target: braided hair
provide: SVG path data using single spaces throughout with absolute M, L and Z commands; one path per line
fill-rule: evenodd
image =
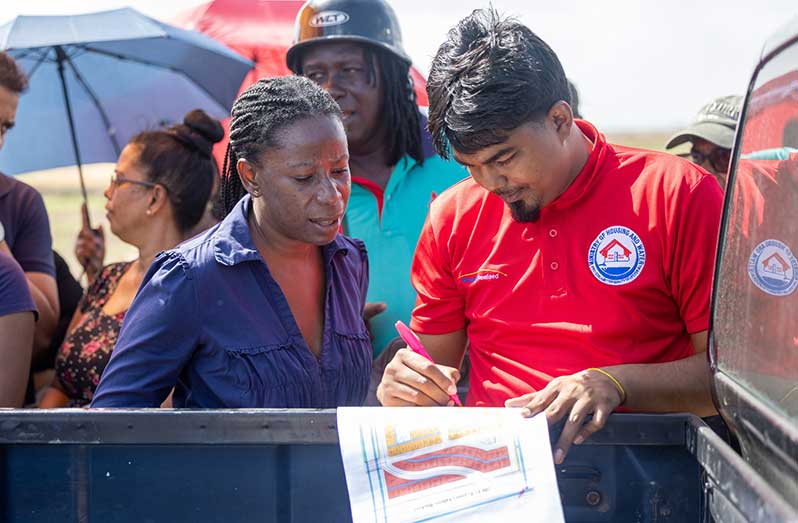
M 421 120 L 409 64 L 392 53 L 376 46 L 363 45 L 369 83 L 376 86 L 375 62 L 379 67 L 380 81 L 383 87 L 383 124 L 388 131 L 388 143 L 387 166 L 393 166 L 407 154 L 420 164 L 424 161 Z M 297 59 L 295 67 L 296 74 L 303 75 L 301 59 Z
M 329 94 L 307 78 L 296 76 L 286 76 L 259 80 L 240 95 L 233 105 L 231 116 L 229 142 L 223 165 L 222 176 L 217 204 L 226 216 L 246 193 L 238 175 L 237 166 L 238 159 L 246 159 L 253 163 L 265 149 L 282 147 L 279 137 L 281 130 L 303 119 L 321 116 L 332 116 L 340 120 L 342 116 L 339 106 Z

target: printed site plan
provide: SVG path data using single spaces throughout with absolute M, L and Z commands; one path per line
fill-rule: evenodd
M 513 516 L 523 516 L 524 522 L 563 522 L 545 416 L 523 419 L 517 409 L 481 408 L 339 408 L 338 413 L 339 438 L 354 522 L 404 522 L 485 521 L 486 514 L 505 517 L 514 522 Z

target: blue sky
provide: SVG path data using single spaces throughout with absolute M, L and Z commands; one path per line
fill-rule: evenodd
M 643 0 L 572 0 L 568 2 L 529 0 L 493 0 L 492 4 L 500 11 L 517 16 L 551 45 L 580 91 L 582 113 L 602 129 L 612 131 L 670 130 L 685 124 L 704 103 L 720 95 L 743 93 L 765 39 L 798 14 L 798 5 L 789 0 L 671 0 L 667 1 Z M 449 28 L 474 9 L 489 5 L 486 0 L 392 0 L 404 33 L 405 46 L 419 68 L 424 71 Z M 81 2 L 62 0 L 5 0 L 0 3 L 0 24 L 20 14 L 60 14 L 95 11 L 129 5 L 151 16 L 167 20 L 180 11 L 204 2 L 193 0 L 85 0 Z

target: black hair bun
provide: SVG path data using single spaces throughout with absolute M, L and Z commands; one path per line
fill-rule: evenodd
M 183 123 L 192 130 L 199 134 L 208 141 L 213 144 L 221 141 L 224 136 L 224 130 L 220 122 L 213 118 L 203 111 L 199 109 L 195 109 L 186 114 Z
M 184 118 L 184 123 L 175 125 L 166 131 L 174 137 L 174 138 L 190 149 L 199 152 L 202 156 L 210 158 L 212 154 L 214 143 L 221 141 L 224 136 L 224 130 L 220 122 L 198 108 L 189 112 Z

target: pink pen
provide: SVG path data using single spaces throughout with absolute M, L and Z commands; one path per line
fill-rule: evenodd
M 414 332 L 401 321 L 398 321 L 394 324 L 396 329 L 402 339 L 412 351 L 421 356 L 434 363 L 433 359 L 425 349 L 419 339 Z M 448 396 L 457 406 L 463 406 L 459 398 L 455 393 Z

